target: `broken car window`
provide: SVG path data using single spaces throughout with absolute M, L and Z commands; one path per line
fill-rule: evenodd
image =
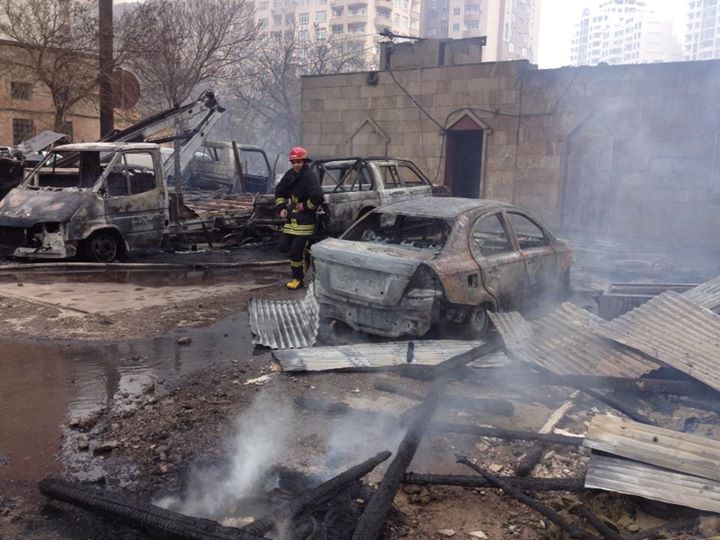
M 546 245 L 547 241 L 541 228 L 531 220 L 521 214 L 513 213 L 506 213 L 517 238 L 518 243 L 520 250 Z
M 374 212 L 351 228 L 342 238 L 357 241 L 399 246 L 405 248 L 424 250 L 439 253 L 443 248 L 450 234 L 453 224 L 447 220 L 436 218 Z
M 427 185 L 427 183 L 419 176 L 417 172 L 407 165 L 402 163 L 398 163 L 397 170 L 398 175 L 403 186 L 418 186 Z
M 145 152 L 136 152 L 132 153 L 127 153 L 124 155 L 127 167 L 127 173 L 129 178 L 130 194 L 138 194 L 150 191 L 156 188 L 156 180 L 154 166 L 152 159 L 152 154 Z
M 471 243 L 479 252 L 481 257 L 486 257 L 512 251 L 512 248 L 506 233 L 499 218 L 499 214 L 494 214 L 480 218 L 476 221 L 471 231 Z
M 48 154 L 37 168 L 31 173 L 29 185 L 39 187 L 64 188 L 92 188 L 102 174 L 109 157 L 106 152 L 79 152 L 53 151 Z

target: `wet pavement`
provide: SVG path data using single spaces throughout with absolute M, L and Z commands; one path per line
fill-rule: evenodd
M 28 500 L 37 499 L 36 483 L 46 475 L 62 472 L 64 464 L 79 478 L 96 476 L 91 453 L 77 451 L 77 431 L 68 428 L 67 423 L 74 418 L 89 418 L 109 409 L 122 410 L 146 398 L 145 393 L 149 385 L 154 384 L 158 394 L 173 379 L 202 369 L 212 363 L 228 363 L 235 359 L 250 357 L 253 347 L 246 313 L 240 312 L 205 329 L 183 329 L 181 334 L 192 339 L 190 345 L 178 345 L 177 340 L 180 333 L 150 339 L 107 344 L 47 343 L 0 340 L 0 492 L 9 497 L 21 496 Z

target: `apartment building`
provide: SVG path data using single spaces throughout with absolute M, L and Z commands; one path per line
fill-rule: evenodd
M 483 50 L 483 61 L 494 61 L 527 59 L 536 64 L 541 0 L 422 0 L 421 35 L 428 38 L 451 38 L 456 39 L 481 36 L 487 36 L 487 44 Z
M 373 52 L 381 38 L 379 32 L 387 29 L 398 35 L 418 36 L 420 24 L 420 0 L 255 0 L 256 20 L 261 28 L 270 32 L 283 32 L 294 28 L 301 38 L 317 36 L 321 38 L 331 35 L 338 39 L 346 39 L 354 41 L 364 49 Z
M 720 58 L 720 0 L 689 0 L 688 5 L 684 50 L 685 56 L 688 60 L 699 60 Z
M 683 60 L 682 49 L 673 32 L 673 21 L 656 15 L 652 9 L 652 3 L 644 0 L 601 0 L 592 7 L 583 10 L 572 41 L 571 60 L 572 65 L 595 65 L 601 63 L 615 64 L 648 63 Z

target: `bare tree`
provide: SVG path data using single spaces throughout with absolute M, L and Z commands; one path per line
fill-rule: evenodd
M 124 25 L 130 25 L 139 30 L 131 42 L 125 45 L 131 56 L 130 66 L 142 82 L 144 96 L 154 98 L 156 105 L 172 106 L 187 100 L 200 85 L 211 84 L 228 76 L 231 68 L 251 54 L 256 35 L 253 6 L 251 0 L 147 0 L 128 12 Z
M 293 29 L 289 31 L 266 34 L 261 37 L 257 55 L 242 63 L 234 80 L 234 93 L 249 115 L 264 125 L 262 132 L 277 149 L 298 143 L 300 135 L 301 76 L 328 74 L 371 69 L 375 60 L 373 51 L 365 48 L 363 39 L 322 34 L 317 27 L 310 31 Z
M 0 69 L 14 77 L 31 82 L 39 81 L 49 89 L 54 107 L 54 129 L 59 132 L 65 129 L 67 116 L 73 106 L 83 101 L 93 100 L 97 89 L 97 61 L 95 56 L 97 45 L 97 18 L 93 3 L 45 0 L 0 0 L 0 32 L 7 41 L 0 58 Z

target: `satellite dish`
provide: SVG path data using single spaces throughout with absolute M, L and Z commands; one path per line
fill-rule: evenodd
M 135 75 L 129 71 L 118 67 L 113 73 L 113 107 L 121 109 L 130 109 L 136 106 L 140 97 L 140 85 L 139 81 Z

